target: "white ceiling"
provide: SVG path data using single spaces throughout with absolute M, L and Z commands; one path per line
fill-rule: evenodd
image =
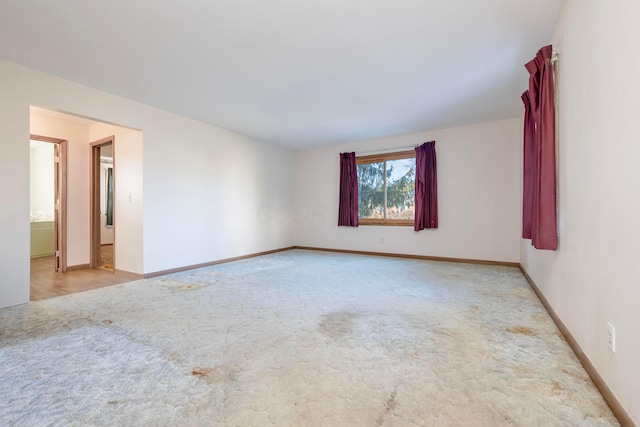
M 286 147 L 301 149 L 322 144 L 371 138 L 518 116 L 520 112 L 520 95 L 527 85 L 527 75 L 523 65 L 544 45 L 548 43 L 563 0 L 135 0 L 1 0 L 0 5 L 0 57 L 39 70 Z

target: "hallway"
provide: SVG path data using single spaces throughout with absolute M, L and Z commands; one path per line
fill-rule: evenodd
M 88 268 L 69 271 L 65 273 L 56 273 L 54 270 L 54 257 L 32 258 L 31 261 L 30 301 L 35 301 L 103 287 L 141 279 L 140 275 L 132 273 L 120 272 L 115 273 L 111 270 L 103 268 Z

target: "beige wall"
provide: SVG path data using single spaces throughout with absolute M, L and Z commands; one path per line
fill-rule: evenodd
M 139 131 L 103 123 L 95 123 L 90 128 L 90 140 L 93 142 L 113 135 L 115 141 L 113 145 L 114 165 L 114 226 L 115 269 L 143 274 L 144 270 L 143 265 L 143 187 L 142 183 L 143 173 L 142 157 L 143 153 L 143 133 Z
M 640 255 L 637 244 L 640 240 L 640 169 L 639 165 L 640 149 L 637 126 L 640 109 L 640 29 L 637 22 L 640 12 L 640 2 L 633 0 L 605 1 L 567 0 L 552 41 L 560 47 L 559 72 L 559 247 L 557 252 L 532 250 L 529 240 L 523 240 L 521 245 L 522 263 L 618 399 L 636 423 L 640 424 L 640 335 L 638 331 L 640 294 L 637 266 Z M 616 328 L 617 349 L 615 354 L 609 351 L 607 340 L 607 322 L 611 322 Z
M 298 152 L 296 164 L 296 205 L 290 216 L 296 231 L 296 244 L 304 246 L 369 251 L 513 262 L 519 262 L 519 237 L 520 218 L 518 149 L 521 125 L 518 118 L 512 119 L 331 146 Z M 362 226 L 355 228 L 337 226 L 339 190 L 339 153 L 352 151 L 361 152 L 411 147 L 430 140 L 436 140 L 438 179 L 439 227 L 435 230 L 424 230 L 417 233 L 410 227 Z M 281 215 L 288 214 L 284 208 Z
M 80 123 L 60 117 L 53 117 L 31 112 L 30 129 L 32 134 L 67 140 L 68 182 L 67 220 L 67 262 L 69 266 L 85 265 L 89 263 L 90 250 L 89 221 L 89 169 L 90 143 L 107 136 L 115 135 L 118 152 L 118 184 L 116 188 L 116 196 L 115 215 L 118 219 L 117 233 L 119 238 L 116 249 L 116 269 L 144 274 L 142 262 L 143 251 L 142 244 L 142 132 L 104 123 L 86 124 Z M 128 202 L 128 193 L 132 193 L 132 201 Z
M 30 116 L 30 130 L 32 134 L 67 140 L 67 173 L 68 177 L 67 198 L 67 265 L 72 266 L 89 264 L 89 185 L 88 181 L 89 171 L 89 127 L 90 126 L 33 113 Z

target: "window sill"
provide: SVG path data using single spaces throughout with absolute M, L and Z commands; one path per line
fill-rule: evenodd
M 408 220 L 379 220 L 363 219 L 359 219 L 359 226 L 397 226 L 414 227 L 414 221 Z

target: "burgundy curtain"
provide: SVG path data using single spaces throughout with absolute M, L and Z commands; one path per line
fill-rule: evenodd
M 415 190 L 415 211 L 414 230 L 417 231 L 427 228 L 438 228 L 437 182 L 437 171 L 436 162 L 435 141 L 430 141 L 423 144 L 415 148 L 416 153 Z
M 535 124 L 533 120 L 531 102 L 529 98 L 529 91 L 525 91 L 521 97 L 525 107 L 524 122 L 524 140 L 523 181 L 522 232 L 522 238 L 531 239 L 533 205 L 534 185 L 535 145 L 534 146 Z
M 347 226 L 358 227 L 359 223 L 358 214 L 358 183 L 355 151 L 350 153 L 340 153 L 340 188 L 339 211 L 338 226 Z
M 523 203 L 523 238 L 531 238 L 533 247 L 540 249 L 557 250 L 556 187 L 555 124 L 554 88 L 553 68 L 551 62 L 552 46 L 548 45 L 539 50 L 535 58 L 524 66 L 530 72 L 529 89 L 521 96 L 525 105 Z

